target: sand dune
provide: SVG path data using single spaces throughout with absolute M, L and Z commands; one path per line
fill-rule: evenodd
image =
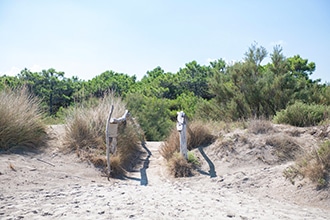
M 225 153 L 216 148 L 217 143 L 207 147 L 194 150 L 196 155 L 203 161 L 201 169 L 193 177 L 176 179 L 169 176 L 162 158 L 158 152 L 161 142 L 147 142 L 145 148 L 146 154 L 141 164 L 124 179 L 113 179 L 109 182 L 106 177 L 102 177 L 100 172 L 90 164 L 81 161 L 73 154 L 65 154 L 60 151 L 63 132 L 63 126 L 53 126 L 52 130 L 53 138 L 47 150 L 41 153 L 24 152 L 13 154 L 0 154 L 0 219 L 314 219 L 330 219 L 330 204 L 329 191 L 316 191 L 314 186 L 305 179 L 294 185 L 283 178 L 283 169 L 291 163 L 269 164 L 256 161 L 249 162 L 243 159 L 249 152 Z

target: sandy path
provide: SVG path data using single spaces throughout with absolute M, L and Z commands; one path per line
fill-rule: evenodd
M 125 180 L 113 180 L 109 182 L 92 166 L 81 162 L 72 154 L 62 154 L 55 148 L 41 154 L 0 154 L 0 183 L 1 187 L 0 196 L 0 219 L 314 219 L 330 219 L 330 210 L 296 204 L 282 197 L 276 197 L 274 193 L 259 193 L 258 188 L 276 187 L 276 179 L 280 178 L 276 167 L 247 167 L 242 170 L 230 170 L 220 162 L 215 163 L 213 159 L 209 157 L 209 164 L 205 161 L 199 175 L 189 178 L 183 178 L 179 179 L 169 178 L 164 167 L 164 162 L 158 152 L 159 142 L 148 142 L 145 149 L 149 152 L 141 166 L 137 168 L 135 172 L 131 172 Z M 208 155 L 208 150 L 196 151 L 201 159 Z M 265 176 L 271 174 L 273 181 L 269 178 L 261 179 Z M 50 164 L 43 162 L 37 159 L 47 160 Z

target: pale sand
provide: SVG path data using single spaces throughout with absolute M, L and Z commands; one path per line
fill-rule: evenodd
M 216 153 L 212 150 L 212 146 L 194 151 L 204 161 L 201 169 L 195 176 L 187 178 L 176 178 L 169 177 L 163 160 L 158 151 L 161 142 L 147 142 L 145 160 L 134 172 L 129 173 L 127 178 L 123 180 L 113 179 L 109 182 L 97 169 L 85 162 L 81 162 L 74 154 L 64 154 L 60 152 L 61 139 L 55 136 L 61 135 L 60 127 L 53 126 L 54 138 L 46 151 L 39 154 L 28 153 L 24 154 L 0 154 L 0 182 L 1 186 L 0 197 L 0 219 L 314 219 L 330 219 L 330 205 L 329 192 L 315 190 L 312 185 L 303 180 L 298 184 L 293 185 L 283 177 L 283 170 L 289 164 L 275 165 L 256 164 L 237 166 L 233 166 L 232 161 L 227 158 L 221 160 L 215 157 Z

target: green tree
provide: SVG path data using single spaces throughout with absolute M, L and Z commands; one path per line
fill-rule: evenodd
M 145 133 L 146 139 L 156 141 L 163 140 L 167 135 L 170 129 L 173 124 L 170 119 L 170 105 L 167 99 L 161 99 L 154 97 L 147 97 L 141 94 L 133 93 L 132 94 L 128 94 L 125 101 L 127 102 L 127 107 L 134 117 L 137 117 L 138 121 Z
M 111 91 L 115 92 L 118 95 L 123 97 L 127 94 L 131 87 L 135 84 L 136 80 L 136 76 L 129 76 L 126 74 L 121 73 L 117 73 L 113 71 L 106 71 L 90 80 L 86 83 L 85 82 L 83 87 L 85 91 L 83 92 L 88 96 L 103 97 L 105 93 L 109 93 L 107 92 Z
M 209 99 L 213 97 L 212 96 L 209 92 L 208 83 L 208 78 L 212 75 L 211 68 L 208 66 L 203 66 L 199 65 L 196 61 L 192 61 L 192 62 L 186 64 L 184 68 L 180 69 L 178 73 L 179 85 L 181 88 L 182 92 L 192 92 L 195 96 L 200 97 L 205 99 Z
M 301 55 L 295 55 L 295 56 L 288 58 L 289 69 L 294 76 L 298 78 L 304 78 L 307 80 L 309 80 L 309 76 L 315 71 L 316 66 L 314 62 L 308 62 L 308 59 L 304 59 L 299 56 Z
M 56 114 L 56 113 L 60 107 L 66 107 L 70 105 L 74 100 L 73 94 L 79 89 L 79 83 L 77 78 L 73 77 L 70 79 L 64 77 L 64 72 L 58 72 L 52 68 L 47 70 L 43 70 L 40 72 L 32 72 L 27 69 L 22 70 L 18 76 L 29 89 L 30 92 L 42 99 L 45 107 L 47 106 L 49 114 L 52 115 Z
M 3 75 L 5 76 L 0 76 L 0 91 L 6 88 L 10 88 L 14 89 L 23 85 L 22 81 L 19 80 L 18 77 L 14 76 L 9 76 Z

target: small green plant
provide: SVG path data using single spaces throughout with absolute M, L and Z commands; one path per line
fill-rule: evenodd
M 323 178 L 319 178 L 317 182 L 318 187 L 321 188 L 325 187 L 327 185 L 327 181 Z
M 289 180 L 290 180 L 290 181 L 294 186 L 295 182 L 295 178 L 300 175 L 300 173 L 298 169 L 294 166 L 290 166 L 284 170 L 283 173 L 284 177 Z
M 189 151 L 188 151 L 187 155 L 187 159 L 189 163 L 193 164 L 193 166 L 197 166 L 198 167 L 200 166 L 200 162 L 198 158 L 197 158 L 193 152 Z

